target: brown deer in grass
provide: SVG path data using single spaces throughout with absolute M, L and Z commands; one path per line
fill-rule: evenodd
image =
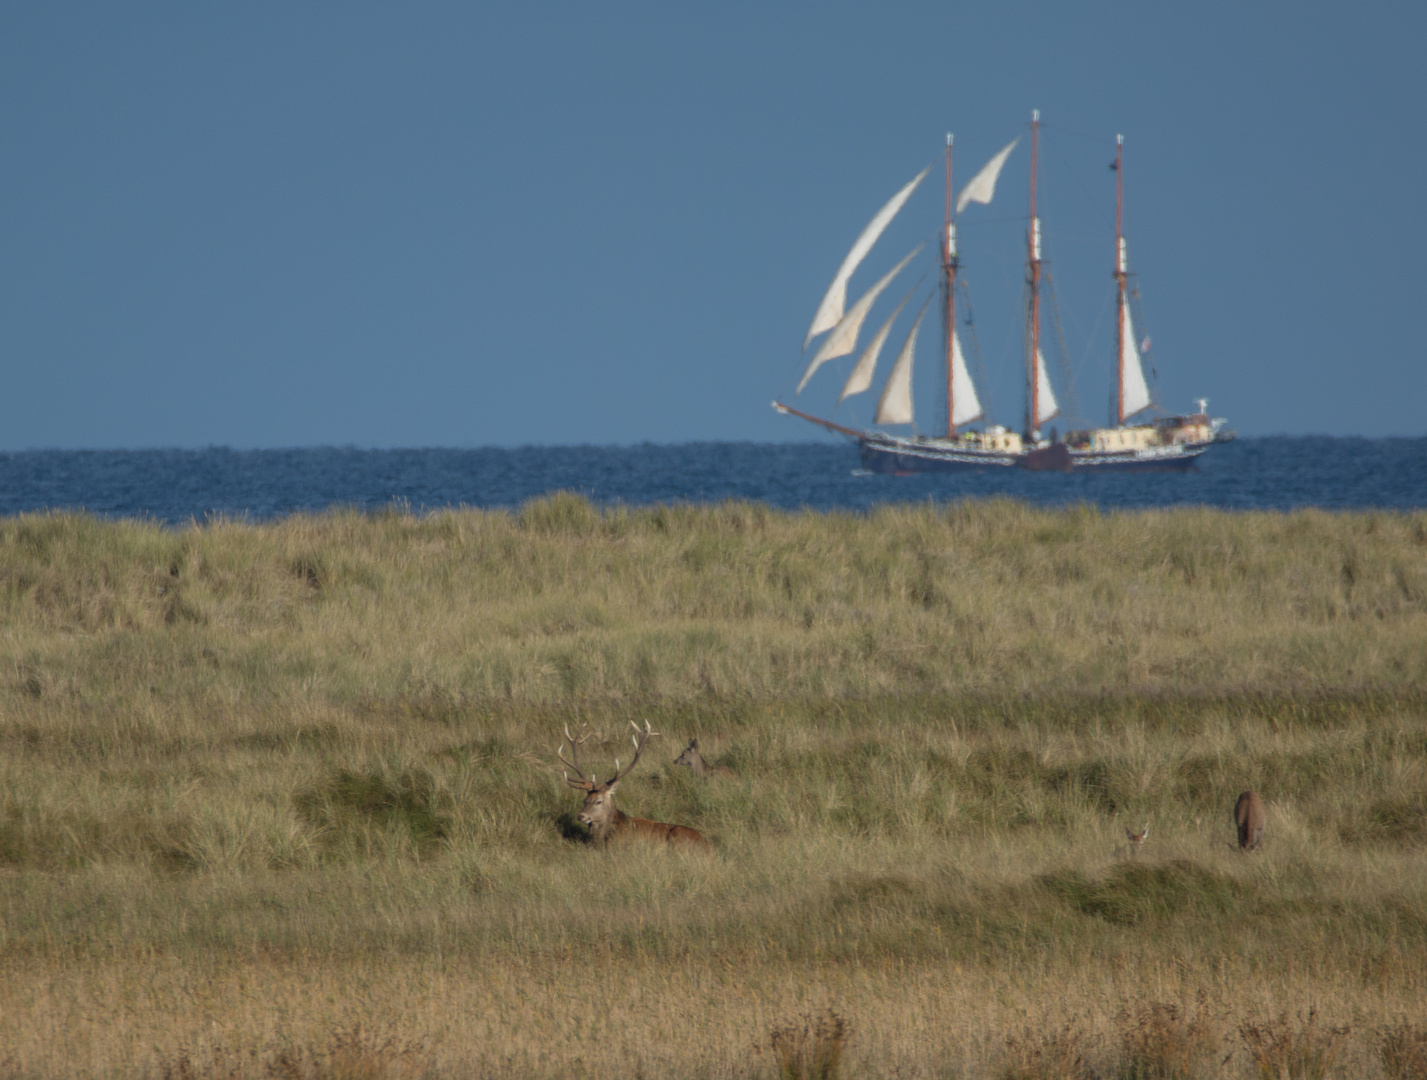
M 1128 828 L 1125 829 L 1126 838 L 1129 844 L 1129 849 L 1131 858 L 1136 857 L 1141 846 L 1149 836 L 1150 827 L 1147 821 L 1140 832 L 1135 832 Z
M 557 751 L 557 755 L 566 767 L 574 772 L 577 779 L 571 777 L 567 770 L 564 775 L 568 786 L 587 792 L 578 820 L 589 829 L 594 839 L 601 842 L 631 837 L 677 845 L 707 849 L 710 845 L 699 832 L 691 828 L 629 816 L 614 806 L 614 795 L 619 783 L 636 765 L 649 738 L 656 736 L 646 720 L 643 730 L 631 721 L 635 733 L 631 738 L 635 752 L 628 766 L 621 769 L 617 760 L 615 775 L 602 784 L 594 774 L 587 778 L 578 766 L 578 748 L 588 737 L 575 738 L 565 727 L 565 737 L 571 748 L 571 759 L 564 758 L 563 745 Z
M 1241 849 L 1247 851 L 1257 849 L 1261 843 L 1266 824 L 1266 810 L 1265 803 L 1258 794 L 1252 791 L 1244 791 L 1238 798 L 1234 813 L 1238 836 L 1238 844 Z
M 688 767 L 695 777 L 703 779 L 734 779 L 737 773 L 725 766 L 711 765 L 705 761 L 700 752 L 697 737 L 691 739 L 687 747 L 674 761 L 673 765 Z

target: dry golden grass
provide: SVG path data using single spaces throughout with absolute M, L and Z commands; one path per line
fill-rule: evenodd
M 257 525 L 222 521 L 180 530 L 61 514 L 0 520 L 0 1076 L 510 1076 L 895 1076 L 1250 1076 L 1275 1046 L 1283 1060 L 1345 1028 L 1319 1060 L 1345 1076 L 1410 1076 L 1427 1022 L 1427 515 L 1048 512 L 1000 501 L 847 515 L 785 514 L 747 505 L 602 511 L 560 495 L 507 513 L 336 514 Z M 715 842 L 713 855 L 583 843 L 553 754 L 564 722 L 585 721 L 604 736 L 583 757 L 605 771 L 635 717 L 663 732 L 619 791 L 625 810 L 696 827 Z M 1251 786 L 1270 806 L 1264 851 L 1238 853 L 1230 815 L 1237 793 Z M 709 784 L 668 763 L 694 734 L 711 763 L 733 766 L 737 778 Z M 1123 836 L 1148 820 L 1152 834 L 1132 860 Z

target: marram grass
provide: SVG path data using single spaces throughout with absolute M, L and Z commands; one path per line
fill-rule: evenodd
M 1252 1076 L 1273 1053 L 1353 1076 L 1406 1075 L 1427 1024 L 1427 514 L 1038 511 L 1006 500 L 846 514 L 784 513 L 750 505 L 603 510 L 562 494 L 515 512 L 337 513 L 258 524 L 222 520 L 180 529 L 59 514 L 0 520 L 0 1076 L 766 1076 L 838 1072 L 845 1076 Z M 629 752 L 629 719 L 662 731 L 617 795 L 626 811 L 694 826 L 714 841 L 714 854 L 584 843 L 554 752 L 566 723 L 594 731 L 583 758 L 602 775 Z M 1270 805 L 1264 851 L 1238 853 L 1230 813 L 1246 787 Z M 691 736 L 735 778 L 704 782 L 669 764 Z M 1124 833 L 1149 823 L 1150 838 L 1133 854 Z

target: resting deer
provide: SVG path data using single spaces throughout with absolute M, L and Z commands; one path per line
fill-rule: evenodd
M 1261 843 L 1266 824 L 1266 808 L 1264 802 L 1259 795 L 1252 791 L 1244 791 L 1237 800 L 1234 815 L 1237 828 L 1239 848 L 1246 851 L 1258 848 Z
M 704 760 L 699 750 L 697 737 L 691 739 L 687 747 L 674 761 L 674 765 L 688 767 L 696 778 L 733 779 L 736 775 L 733 770 L 725 766 L 711 765 Z
M 566 760 L 561 746 L 556 753 L 568 770 L 572 770 L 579 779 L 572 779 L 567 770 L 564 775 L 568 786 L 587 792 L 578 820 L 588 828 L 595 839 L 603 843 L 616 838 L 633 837 L 707 849 L 708 843 L 698 831 L 685 826 L 668 824 L 627 815 L 614 806 L 614 795 L 619 783 L 636 765 L 648 739 L 657 735 L 646 720 L 643 731 L 631 721 L 635 733 L 631 738 L 635 751 L 633 759 L 622 769 L 616 760 L 614 776 L 601 784 L 593 773 L 587 779 L 578 766 L 578 748 L 589 736 L 575 739 L 565 727 L 565 737 L 571 748 L 571 758 Z
M 1149 833 L 1149 824 L 1147 821 L 1140 832 L 1137 833 L 1128 828 L 1125 829 L 1126 838 L 1130 846 L 1130 854 L 1132 858 L 1136 857 L 1141 846 L 1148 837 Z

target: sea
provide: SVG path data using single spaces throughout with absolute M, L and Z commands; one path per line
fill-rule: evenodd
M 511 508 L 556 491 L 578 492 L 598 505 L 702 504 L 741 499 L 787 509 L 863 511 L 876 506 L 1007 497 L 1042 506 L 1092 504 L 1103 510 L 1199 505 L 1230 510 L 1414 510 L 1427 507 L 1427 438 L 1284 437 L 1239 438 L 1210 448 L 1195 468 L 1182 472 L 1088 475 L 1040 474 L 1005 468 L 951 475 L 889 476 L 864 473 L 851 443 L 824 442 L 767 444 L 742 442 L 456 449 L 372 449 L 325 447 L 291 449 L 47 450 L 0 453 L 0 516 L 59 510 L 81 511 L 101 517 L 146 519 L 177 527 L 221 517 L 261 521 L 341 507 L 372 511 L 395 506 L 416 513 L 456 507 Z

